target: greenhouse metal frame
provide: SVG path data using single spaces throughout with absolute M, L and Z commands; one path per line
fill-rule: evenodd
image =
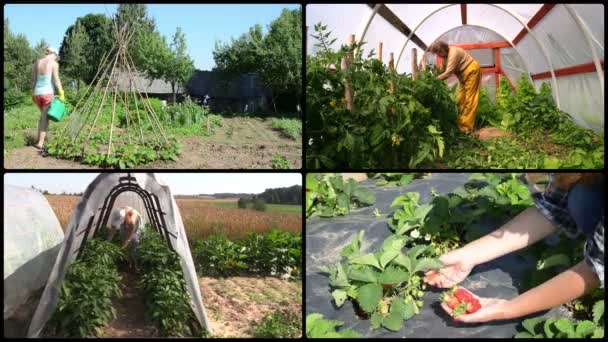
M 357 41 L 367 42 L 365 49 L 375 48 L 380 55 L 383 49 L 397 56 L 393 63 L 398 73 L 411 73 L 412 57 L 420 56 L 430 63 L 442 64 L 442 60 L 427 52 L 432 42 L 441 39 L 453 46 L 459 46 L 470 52 L 485 52 L 495 65 L 482 68 L 484 86 L 493 94 L 500 76 L 506 77 L 514 90 L 521 74 L 527 74 L 538 90 L 543 82 L 549 81 L 557 107 L 570 114 L 577 125 L 604 133 L 604 4 L 459 4 L 308 4 L 306 8 L 307 54 L 315 54 L 316 48 L 309 41 L 314 33 L 310 28 L 320 22 L 327 26 L 337 40 L 333 48 L 348 44 L 349 36 L 354 35 Z M 418 50 L 416 54 L 408 53 L 407 47 Z M 447 82 L 453 84 L 456 80 L 453 75 Z M 415 62 L 420 64 L 420 57 Z

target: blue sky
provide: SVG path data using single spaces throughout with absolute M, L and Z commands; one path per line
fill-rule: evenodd
M 298 173 L 157 173 L 158 178 L 170 186 L 172 193 L 176 195 L 224 193 L 260 193 L 269 188 L 288 187 L 294 185 L 302 185 L 302 176 Z M 33 185 L 37 188 L 47 190 L 52 193 L 73 192 L 83 192 L 91 181 L 97 177 L 98 173 L 6 173 L 4 180 L 5 184 L 29 187 Z
M 173 35 L 177 26 L 181 27 L 186 36 L 189 53 L 193 59 L 196 68 L 202 70 L 209 70 L 215 65 L 212 54 L 216 40 L 227 42 L 232 38 L 236 38 L 256 24 L 260 24 L 266 29 L 268 24 L 280 15 L 283 8 L 295 9 L 300 8 L 300 4 L 147 4 L 148 14 L 155 19 L 158 30 L 169 40 Z M 115 14 L 118 4 L 10 4 L 4 6 L 4 18 L 8 18 L 10 28 L 12 32 L 25 34 L 32 46 L 44 39 L 52 46 L 58 50 L 67 28 L 75 22 L 77 18 L 90 13 L 111 15 Z

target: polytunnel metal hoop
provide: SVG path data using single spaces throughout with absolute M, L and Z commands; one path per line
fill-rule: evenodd
M 134 177 L 130 176 L 119 178 L 119 184 L 112 188 L 106 197 L 101 208 L 97 209 L 100 211 L 95 227 L 93 236 L 97 235 L 100 228 L 106 226 L 116 199 L 121 194 L 125 192 L 134 192 L 142 199 L 148 217 L 153 228 L 162 235 L 171 250 L 175 252 L 171 243 L 170 236 L 177 239 L 177 236 L 167 230 L 164 218 L 165 212 L 162 211 L 158 197 L 154 194 L 147 191 L 139 186 Z M 78 253 L 77 258 L 80 258 L 83 252 L 96 215 L 94 213 L 90 218 L 85 229 L 76 234 L 79 235 L 84 234 L 81 245 L 74 253 Z
M 511 16 L 515 19 L 520 22 L 541 48 L 542 53 L 549 66 L 549 70 L 551 75 L 556 96 L 556 104 L 558 108 L 561 108 L 560 101 L 560 95 L 556 77 L 553 65 L 545 47 L 536 36 L 524 21 L 518 15 L 507 9 L 497 5 L 493 4 L 484 4 L 495 7 L 503 11 Z M 411 38 L 422 24 L 433 15 L 438 12 L 442 10 L 451 6 L 460 5 L 458 4 L 448 4 L 437 9 L 433 11 L 425 17 L 423 19 L 412 31 L 408 36 L 399 54 L 396 62 L 394 67 L 397 67 L 405 48 L 411 39 Z M 360 38 L 363 40 L 364 36 Z
M 577 12 L 568 4 L 563 4 L 567 11 L 571 16 L 581 31 L 585 38 L 591 50 L 593 58 L 593 61 L 595 65 L 597 74 L 599 79 L 601 89 L 602 103 L 604 100 L 604 79 L 603 70 L 601 66 L 599 57 L 596 50 L 591 38 L 591 34 L 588 29 L 584 24 Z
M 445 34 L 451 32 L 460 28 L 464 26 L 470 26 L 479 27 L 490 31 L 501 37 L 504 41 L 508 42 L 511 46 L 518 54 L 526 70 L 522 70 L 506 66 L 504 67 L 511 69 L 519 71 L 525 73 L 528 77 L 531 82 L 533 82 L 529 69 L 526 64 L 525 60 L 517 50 L 516 46 L 512 42 L 499 33 L 490 28 L 478 25 L 466 24 L 468 25 L 463 25 L 455 27 L 444 32 L 438 37 L 440 37 Z M 423 51 L 423 55 L 426 53 L 432 44 Z M 437 38 L 432 42 L 434 43 L 439 38 Z M 509 78 L 508 77 L 505 73 L 505 77 Z

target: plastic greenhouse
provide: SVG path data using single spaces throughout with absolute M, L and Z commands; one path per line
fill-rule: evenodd
M 543 81 L 549 85 L 555 105 L 560 110 L 569 114 L 578 127 L 593 130 L 597 135 L 604 135 L 604 5 L 600 4 L 309 4 L 306 8 L 306 56 L 313 56 L 321 50 L 315 37 L 315 25 L 322 23 L 336 40 L 331 46 L 335 51 L 343 45 L 348 46 L 353 41 L 366 43 L 362 48 L 366 57 L 371 48 L 377 53 L 373 56 L 389 66 L 392 60 L 397 74 L 411 74 L 415 65 L 442 65 L 444 61 L 427 51 L 430 45 L 437 40 L 443 40 L 451 46 L 460 46 L 480 63 L 482 74 L 482 85 L 486 90 L 489 98 L 494 101 L 500 78 L 505 76 L 514 92 L 523 73 L 539 92 Z M 448 80 L 449 87 L 456 83 L 458 79 L 453 74 Z

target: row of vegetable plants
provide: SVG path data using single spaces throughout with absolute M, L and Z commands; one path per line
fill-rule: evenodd
M 436 77 L 439 72 L 433 65 L 421 71 L 415 80 L 408 74 L 399 74 L 376 58 L 373 48 L 365 57 L 363 50 L 365 42 L 359 42 L 333 50 L 332 45 L 335 41 L 325 25 L 317 23 L 314 36 L 319 51 L 306 59 L 307 129 L 306 163 L 309 168 L 391 168 L 395 167 L 476 168 L 603 168 L 604 137 L 595 132 L 578 126 L 569 114 L 559 110 L 554 103 L 549 85 L 544 83 L 538 92 L 525 74 L 521 78 L 514 93 L 505 77 L 501 79 L 494 104 L 490 99 L 486 91 L 482 90 L 477 117 L 477 127 L 493 126 L 508 131 L 508 136 L 484 141 L 458 133 L 456 126 L 457 108 L 455 100 L 457 86 L 450 88 Z M 346 83 L 353 93 L 352 109 L 348 106 L 345 95 Z M 350 55 L 354 56 L 347 68 L 341 67 L 341 61 Z
M 190 336 L 197 336 L 206 332 L 199 327 L 192 308 L 190 295 L 187 291 L 183 273 L 180 264 L 179 255 L 170 249 L 159 233 L 152 229 L 145 229 L 137 254 L 142 270 L 140 285 L 145 294 L 148 319 L 158 327 L 162 336 L 175 336 L 179 337 Z
M 291 277 L 296 279 L 301 278 L 302 258 L 302 241 L 301 233 L 293 233 L 274 229 L 267 233 L 249 233 L 242 240 L 232 241 L 221 235 L 211 236 L 203 240 L 199 240 L 194 243 L 193 254 L 199 273 L 208 276 L 229 276 L 241 274 L 253 274 L 267 276 L 282 276 L 287 274 Z
M 60 293 L 58 305 L 56 310 L 47 324 L 45 335 L 60 337 L 83 337 L 98 336 L 103 333 L 103 328 L 117 315 L 111 301 L 123 295 L 120 283 L 122 279 L 117 268 L 117 263 L 125 257 L 123 250 L 113 243 L 97 239 L 93 239 L 88 242 L 81 258 L 71 264 L 67 271 Z
M 443 196 L 432 190 L 432 200 L 425 204 L 419 204 L 420 193 L 407 192 L 395 198 L 391 205 L 395 210 L 387 216 L 387 225 L 393 233 L 386 239 L 378 251 L 361 255 L 360 249 L 363 242 L 363 232 L 359 232 L 341 252 L 343 261 L 334 266 L 323 267 L 322 271 L 328 274 L 333 299 L 336 306 L 341 307 L 346 300 L 351 300 L 358 316 L 365 319 L 369 318 L 372 329 L 382 326 L 389 330 L 398 331 L 403 326 L 403 322 L 417 314 L 425 289 L 416 273 L 441 266 L 436 257 L 478 238 L 483 234 L 475 223 L 490 218 L 494 220 L 506 220 L 533 205 L 531 194 L 521 174 L 478 174 L 472 174 L 465 186 Z M 515 337 L 603 337 L 603 291 L 598 289 L 566 305 L 576 315 L 574 320 L 552 318 L 524 320 L 522 324 L 525 331 Z M 537 260 L 536 267 L 531 270 L 525 290 L 535 286 L 580 261 L 584 239 L 577 240 L 574 244 L 559 233 L 559 244 L 549 247 L 543 242 L 529 248 L 525 251 Z M 336 197 L 334 188 L 317 186 L 319 181 L 331 184 L 341 180 L 341 175 L 308 174 L 306 187 L 307 195 L 314 190 L 315 200 L 307 202 L 307 212 L 317 216 L 318 211 L 310 207 L 324 208 L 327 202 L 317 198 Z M 341 337 L 341 333 L 334 330 L 341 322 L 323 320 L 319 314 L 310 314 L 307 318 L 307 337 Z M 458 306 L 458 313 L 477 309 L 474 298 L 465 296 L 452 306 Z M 401 179 L 408 174 L 391 174 L 391 177 Z M 337 210 L 334 215 L 345 215 L 347 211 Z M 443 298 L 452 298 L 453 288 Z M 345 208 L 351 208 L 351 202 L 343 202 Z M 356 337 L 348 330 L 344 336 Z M 363 206 L 372 205 L 372 203 L 354 203 Z M 581 254 L 572 253 L 572 247 Z M 544 321 L 542 331 L 538 326 Z M 408 248 L 407 252 L 402 252 L 402 248 Z

